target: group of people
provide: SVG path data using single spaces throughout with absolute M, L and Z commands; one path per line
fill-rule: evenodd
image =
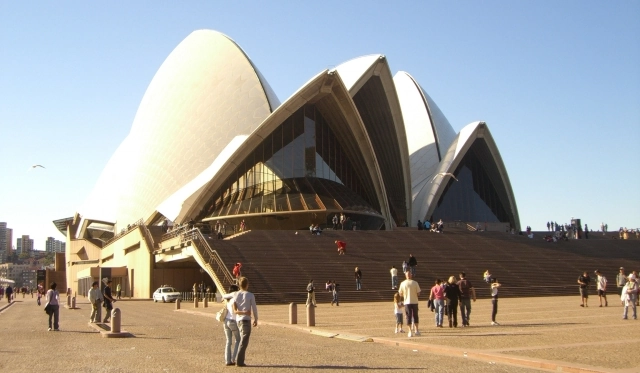
M 438 233 L 442 233 L 444 229 L 444 224 L 442 220 L 441 218 L 437 223 L 434 223 L 430 221 L 421 222 L 423 221 L 418 220 L 417 225 L 418 230 L 426 230 Z
M 639 296 L 640 290 L 638 282 L 638 272 L 633 270 L 631 274 L 626 275 L 624 267 L 620 267 L 619 272 L 616 276 L 616 284 L 621 303 L 624 308 L 622 318 L 628 320 L 628 311 L 631 307 L 633 319 L 637 319 L 637 314 L 636 309 L 640 304 L 640 300 Z M 599 270 L 595 270 L 596 278 L 596 287 L 600 302 L 600 307 L 603 307 L 604 300 L 604 307 L 608 307 L 607 294 L 607 286 L 608 282 L 606 278 Z M 584 271 L 582 275 L 578 277 L 577 284 L 578 282 L 581 299 L 580 307 L 588 307 L 588 295 L 591 279 L 587 271 Z
M 435 315 L 435 327 L 443 327 L 445 314 L 447 316 L 448 326 L 452 328 L 458 327 L 458 307 L 460 310 L 462 327 L 470 326 L 471 303 L 476 301 L 475 289 L 470 281 L 466 277 L 465 273 L 461 272 L 457 280 L 455 276 L 450 276 L 447 282 L 438 278 L 430 291 L 427 306 Z M 398 291 L 394 295 L 395 333 L 404 333 L 403 313 L 406 317 L 406 322 L 409 327 L 408 337 L 420 336 L 418 306 L 421 289 L 418 282 L 414 280 L 415 271 L 405 268 L 404 273 L 406 278 L 399 286 Z M 496 316 L 498 312 L 498 292 L 501 285 L 495 277 L 487 270 L 483 276 L 483 280 L 490 286 L 492 301 L 492 318 L 491 325 L 497 326 Z M 397 280 L 397 270 L 393 266 L 391 270 L 392 278 L 392 284 L 395 285 Z
M 105 288 L 101 291 L 98 281 L 94 281 L 91 288 L 88 293 L 88 297 L 92 307 L 92 311 L 90 315 L 89 323 L 99 323 L 101 318 L 101 313 L 100 306 L 102 305 L 106 311 L 104 319 L 101 321 L 104 323 L 109 323 L 111 316 L 111 312 L 113 309 L 113 305 L 116 301 L 113 296 L 111 286 L 112 282 L 111 280 L 107 280 Z M 120 299 L 120 283 L 117 286 L 117 298 Z

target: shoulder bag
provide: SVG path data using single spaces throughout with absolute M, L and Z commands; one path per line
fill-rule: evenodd
M 223 308 L 219 310 L 216 314 L 215 318 L 218 322 L 222 322 L 225 320 L 228 313 L 227 305 L 227 301 L 225 301 L 223 305 Z

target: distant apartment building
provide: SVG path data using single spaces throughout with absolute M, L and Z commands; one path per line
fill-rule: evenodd
M 65 252 L 66 244 L 67 243 L 57 240 L 56 240 L 52 237 L 48 237 L 46 242 L 45 245 L 45 251 L 48 252 Z
M 35 267 L 30 265 L 21 265 L 10 263 L 6 263 L 4 264 L 0 264 L 0 278 L 4 278 L 9 279 L 15 281 L 15 285 L 20 287 L 27 286 L 31 286 L 33 281 L 35 280 Z M 22 272 L 27 272 L 26 274 Z
M 12 229 L 7 228 L 7 222 L 0 222 L 0 263 L 5 263 L 7 258 L 12 252 Z
M 29 238 L 29 235 L 24 235 L 20 238 L 17 238 L 17 245 L 16 249 L 18 255 L 22 254 L 23 253 L 32 253 L 30 252 L 34 250 L 34 240 Z

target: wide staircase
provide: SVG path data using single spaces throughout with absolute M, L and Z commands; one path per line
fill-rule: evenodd
M 392 300 L 393 295 L 389 271 L 393 264 L 399 271 L 399 282 L 403 279 L 401 267 L 412 253 L 418 261 L 416 279 L 422 287 L 422 299 L 427 299 L 428 293 L 436 278 L 445 279 L 464 271 L 476 289 L 478 297 L 489 297 L 489 285 L 482 280 L 483 271 L 489 269 L 502 285 L 500 297 L 564 295 L 578 295 L 577 277 L 587 270 L 592 278 L 591 293 L 595 296 L 595 269 L 599 269 L 608 278 L 610 295 L 616 291 L 615 278 L 620 266 L 630 269 L 640 269 L 640 240 L 593 239 L 573 240 L 554 243 L 544 241 L 539 233 L 532 240 L 523 236 L 492 232 L 472 232 L 462 228 L 449 230 L 441 234 L 409 228 L 402 228 L 392 231 L 337 231 L 325 230 L 319 237 L 305 231 L 252 231 L 229 240 L 219 240 L 207 236 L 209 245 L 216 250 L 230 270 L 237 261 L 243 263 L 242 274 L 250 279 L 250 290 L 255 293 L 259 303 L 303 303 L 306 299 L 306 287 L 309 279 L 314 279 L 317 302 L 330 302 L 330 294 L 324 290 L 326 280 L 334 280 L 341 285 L 340 302 Z M 355 291 L 354 267 L 359 267 L 363 274 L 362 291 Z M 347 243 L 347 255 L 338 255 L 334 240 L 341 240 Z

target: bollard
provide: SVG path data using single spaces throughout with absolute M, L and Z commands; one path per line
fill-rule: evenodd
M 208 300 L 206 295 L 204 298 L 204 303 L 203 301 L 204 308 L 208 308 Z
M 71 305 L 71 296 L 69 295 L 67 295 L 67 307 L 69 308 Z
M 179 310 L 180 309 L 180 305 L 181 301 L 182 300 L 178 299 L 176 301 L 176 310 Z
M 297 304 L 292 302 L 289 307 L 289 324 L 297 324 Z
M 71 304 L 71 309 L 75 309 L 76 307 L 76 297 L 72 297 Z
M 307 305 L 307 326 L 315 326 L 315 309 L 314 305 L 310 303 L 310 304 Z
M 196 295 L 194 298 L 194 308 L 198 308 L 198 299 Z
M 120 308 L 115 308 L 112 310 L 111 317 L 111 333 L 120 333 L 121 331 L 121 313 L 119 309 Z

